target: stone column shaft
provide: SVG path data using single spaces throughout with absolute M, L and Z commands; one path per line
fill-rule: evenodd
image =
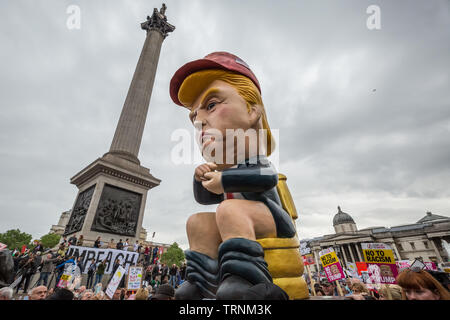
M 140 147 L 145 124 L 153 86 L 162 43 L 164 39 L 161 33 L 153 30 L 148 33 L 127 95 L 117 127 L 114 136 L 110 149 L 111 153 L 117 152 L 127 154 L 137 160 Z

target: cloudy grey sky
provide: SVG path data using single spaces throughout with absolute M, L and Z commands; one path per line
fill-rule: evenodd
M 171 141 L 171 133 L 178 128 L 190 128 L 187 112 L 172 103 L 168 90 L 171 75 L 183 64 L 214 51 L 229 51 L 239 56 L 249 64 L 261 83 L 263 98 L 271 127 L 279 130 L 279 171 L 287 175 L 289 186 L 299 212 L 297 226 L 301 239 L 333 233 L 332 220 L 338 205 L 352 215 L 359 228 L 399 225 L 416 222 L 428 212 L 450 216 L 450 6 L 448 1 L 249 1 L 194 1 L 166 0 L 168 21 L 178 28 L 163 43 L 156 79 L 139 156 L 142 165 L 149 168 L 154 176 L 162 180 L 161 185 L 149 192 L 143 224 L 150 234 L 156 232 L 155 241 L 170 243 L 176 241 L 186 249 L 185 220 L 194 212 L 215 209 L 196 204 L 192 196 L 192 176 L 195 164 L 174 166 L 170 153 L 176 142 Z M 161 1 L 139 0 L 2 0 L 0 4 L 0 160 L 0 233 L 16 227 L 38 238 L 47 233 L 52 225 L 57 223 L 61 212 L 71 209 L 78 189 L 68 181 L 71 177 L 108 150 L 145 37 L 140 25 L 155 7 L 160 8 Z M 369 30 L 366 26 L 368 5 L 378 5 L 381 10 L 381 30 Z M 81 10 L 81 30 L 69 30 L 66 25 L 69 5 L 77 5 Z

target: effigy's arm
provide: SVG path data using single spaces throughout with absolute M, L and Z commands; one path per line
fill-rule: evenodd
M 206 205 L 217 204 L 223 201 L 225 199 L 224 198 L 223 194 L 218 195 L 208 191 L 208 190 L 204 188 L 201 182 L 195 180 L 195 177 L 194 180 L 193 187 L 194 193 L 194 197 L 197 202 L 203 205 Z
M 269 190 L 277 185 L 278 181 L 278 175 L 272 166 L 255 166 L 251 167 L 246 167 L 226 169 L 222 173 L 222 185 L 225 192 L 263 192 Z

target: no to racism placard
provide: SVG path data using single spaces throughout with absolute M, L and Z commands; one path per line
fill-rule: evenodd
M 389 245 L 382 243 L 362 243 L 361 245 L 363 252 L 365 261 L 368 266 L 369 275 L 373 283 L 395 284 L 397 282 L 395 280 L 398 274 L 396 263 L 394 256 L 393 251 Z
M 338 258 L 333 248 L 328 248 L 319 252 L 320 259 L 325 271 L 325 274 L 329 282 L 332 282 L 346 277 L 341 266 Z

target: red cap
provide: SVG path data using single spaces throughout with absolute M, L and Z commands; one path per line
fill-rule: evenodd
M 201 59 L 189 62 L 184 65 L 176 71 L 171 80 L 170 85 L 170 95 L 173 101 L 178 105 L 183 106 L 178 97 L 178 92 L 183 82 L 189 75 L 202 70 L 213 69 L 221 69 L 235 72 L 243 75 L 251 79 L 261 93 L 260 85 L 256 77 L 245 62 L 237 56 L 227 52 L 213 52 Z

